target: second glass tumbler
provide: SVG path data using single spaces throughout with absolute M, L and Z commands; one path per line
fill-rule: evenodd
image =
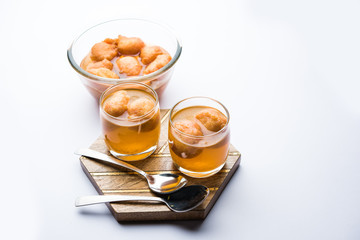
M 213 99 L 205 97 L 193 97 L 181 101 L 172 108 L 170 114 L 168 138 L 169 146 L 172 159 L 176 167 L 183 173 L 191 177 L 200 178 L 208 177 L 218 172 L 224 166 L 228 153 L 230 144 L 229 113 L 227 109 L 219 102 Z

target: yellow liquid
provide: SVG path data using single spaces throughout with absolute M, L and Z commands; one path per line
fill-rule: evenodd
M 204 136 L 200 138 L 194 138 L 195 140 L 190 143 L 185 141 L 178 132 L 174 131 L 170 125 L 169 128 L 169 146 L 171 155 L 174 162 L 182 172 L 190 176 L 197 177 L 205 177 L 214 174 L 212 172 L 222 166 L 225 162 L 228 154 L 230 142 L 230 132 L 227 126 L 223 129 L 216 133 L 208 130 L 194 117 L 199 111 L 206 109 L 210 109 L 210 107 L 200 106 L 195 106 L 182 109 L 174 114 L 171 118 L 173 122 L 185 119 L 195 121 L 200 126 Z
M 147 152 L 148 150 L 157 146 L 160 133 L 160 110 L 158 106 L 156 106 L 156 110 L 148 117 L 138 120 L 134 120 L 128 119 L 128 113 L 126 112 L 122 115 L 116 118 L 111 118 L 102 111 L 101 116 L 102 124 L 105 142 L 109 150 L 122 155 L 130 155 L 122 158 L 129 161 L 134 160 L 140 160 L 150 155 L 153 151 Z M 144 91 L 138 90 L 126 90 L 130 98 L 129 103 L 130 103 L 140 97 L 145 97 L 155 102 L 155 99 L 149 94 Z M 104 99 L 103 104 L 111 95 Z

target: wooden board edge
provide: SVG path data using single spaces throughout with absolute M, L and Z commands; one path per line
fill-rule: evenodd
M 168 221 L 191 220 L 204 220 L 207 216 L 225 188 L 227 184 L 230 180 L 238 168 L 240 164 L 241 160 L 241 155 L 239 152 L 239 156 L 229 172 L 222 183 L 212 197 L 206 209 L 200 210 L 194 210 L 184 213 L 180 213 L 172 214 L 169 216 L 167 211 L 162 212 L 158 212 L 155 219 L 153 213 L 145 214 L 147 213 L 141 213 L 142 217 L 141 220 L 138 216 L 138 214 L 130 213 L 132 214 L 120 213 L 116 212 L 111 203 L 106 203 L 106 205 L 112 214 L 115 219 L 120 223 L 131 222 L 138 222 L 161 221 Z M 83 160 L 87 158 L 82 156 L 78 159 L 80 160 L 80 164 L 85 174 L 100 195 L 104 194 L 87 168 Z
M 141 213 L 142 217 L 140 220 L 138 214 L 130 213 L 120 213 L 116 212 L 114 208 L 112 207 L 112 203 L 105 203 L 111 213 L 117 222 L 121 223 L 130 222 L 148 222 L 152 221 L 183 220 L 195 220 L 204 219 L 204 210 L 193 210 L 188 212 L 182 213 L 175 213 L 168 216 L 168 211 L 158 212 L 155 219 L 153 213 Z M 86 158 L 82 156 L 79 158 L 81 167 L 85 174 L 88 178 L 94 187 L 98 194 L 102 195 L 104 194 L 99 187 L 89 171 L 88 170 L 82 160 Z

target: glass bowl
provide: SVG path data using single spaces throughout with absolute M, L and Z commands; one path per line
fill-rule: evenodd
M 76 37 L 67 51 L 67 56 L 70 63 L 73 68 L 77 73 L 84 85 L 95 99 L 99 99 L 103 91 L 112 85 L 117 84 L 123 81 L 141 82 L 150 86 L 156 91 L 159 97 L 161 96 L 172 76 L 175 65 L 181 54 L 182 48 L 181 42 L 175 33 L 168 26 L 149 20 L 128 18 L 126 19 L 120 19 L 112 20 L 101 23 L 89 28 Z M 89 53 L 94 44 L 102 41 L 107 38 L 117 38 L 119 34 L 128 37 L 136 37 L 140 38 L 148 45 L 156 45 L 161 47 L 167 51 L 172 57 L 171 61 L 159 70 L 144 76 L 136 76 L 116 79 L 100 77 L 89 73 L 80 67 L 81 62 Z

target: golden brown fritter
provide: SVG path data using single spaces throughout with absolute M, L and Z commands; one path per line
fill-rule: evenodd
M 110 44 L 105 42 L 98 42 L 100 43 L 96 43 L 91 49 L 91 59 L 95 61 L 101 61 L 104 59 L 111 60 L 118 55 L 118 52 L 116 47 L 114 44 Z
M 142 116 L 148 113 L 153 109 L 155 105 L 154 101 L 151 101 L 150 99 L 143 97 L 135 100 L 128 105 L 128 110 L 129 118 L 133 118 Z
M 200 127 L 196 122 L 189 120 L 184 119 L 174 122 L 174 127 L 183 133 L 194 136 L 194 138 L 189 136 L 190 137 L 183 135 L 174 132 L 173 134 L 177 136 L 172 140 L 174 141 L 169 143 L 169 147 L 174 151 L 174 153 L 183 158 L 191 158 L 196 156 L 202 152 L 201 148 L 190 146 L 199 142 L 199 139 L 195 137 L 198 136 L 203 136 L 203 134 Z
M 225 126 L 227 122 L 227 118 L 221 113 L 217 110 L 213 109 L 207 109 L 201 111 L 195 115 L 196 119 L 198 119 L 207 129 L 211 131 L 216 132 L 220 130 Z
M 171 56 L 168 54 L 161 54 L 156 57 L 154 61 L 153 61 L 148 65 L 147 66 L 144 71 L 144 75 L 146 75 L 154 72 L 160 69 L 165 66 L 165 65 L 171 61 Z
M 162 54 L 167 53 L 164 49 L 158 46 L 145 46 L 141 49 L 140 56 L 141 60 L 143 64 L 147 65 L 149 64 L 156 59 L 157 56 Z
M 106 68 L 110 70 L 112 70 L 113 66 L 113 65 L 110 60 L 105 59 L 104 60 L 97 62 L 92 62 L 88 64 L 86 70 L 93 69 L 102 68 Z
M 116 60 L 116 63 L 119 69 L 120 73 L 125 74 L 128 76 L 136 76 L 140 74 L 142 69 L 142 67 L 137 58 L 132 56 L 124 56 L 126 57 L 121 57 Z
M 118 37 L 117 44 L 118 49 L 121 54 L 128 55 L 134 55 L 139 53 L 141 49 L 142 48 L 143 48 L 145 44 L 144 43 L 140 38 L 134 37 L 127 37 L 119 35 Z
M 128 96 L 126 91 L 122 90 L 114 93 L 109 97 L 106 99 L 103 105 L 103 110 L 112 116 L 117 117 L 123 114 L 127 109 L 127 105 L 129 101 L 130 97 Z
M 87 70 L 88 72 L 97 76 L 108 78 L 119 79 L 119 76 L 115 73 L 107 68 L 92 68 Z
M 196 122 L 190 120 L 182 119 L 184 120 L 180 120 L 173 123 L 174 127 L 183 133 L 194 136 L 203 136 L 203 134 L 200 127 Z

